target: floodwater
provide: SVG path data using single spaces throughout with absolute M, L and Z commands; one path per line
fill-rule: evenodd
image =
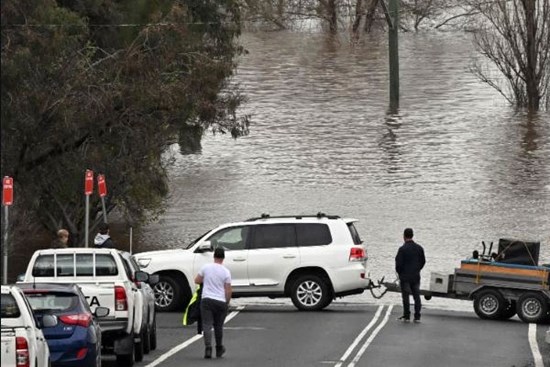
M 176 164 L 171 172 L 171 192 L 166 212 L 159 220 L 134 233 L 133 252 L 181 247 L 206 231 L 224 222 L 239 221 L 265 213 L 277 215 L 325 213 L 358 219 L 357 228 L 368 247 L 369 267 L 373 278 L 395 279 L 394 258 L 405 227 L 414 227 L 416 240 L 424 246 L 428 262 L 422 276 L 425 287 L 431 271 L 449 273 L 485 241 L 512 238 L 541 241 L 541 262 L 550 263 L 550 113 L 529 116 L 517 112 L 492 88 L 478 81 L 468 69 L 476 56 L 469 34 L 436 32 L 400 35 L 400 71 L 401 99 L 398 114 L 388 114 L 387 34 L 374 35 L 355 45 L 317 33 L 271 32 L 244 34 L 241 42 L 250 53 L 242 57 L 236 79 L 250 99 L 243 110 L 254 118 L 249 136 L 234 140 L 226 135 L 206 135 L 201 154 L 180 155 L 177 144 L 172 149 Z M 128 240 L 121 233 L 119 243 Z
M 368 248 L 370 272 L 373 278 L 395 279 L 394 258 L 405 227 L 414 227 L 416 240 L 425 247 L 428 262 L 423 275 L 425 286 L 431 271 L 451 273 L 456 266 L 484 241 L 497 243 L 500 237 L 541 241 L 541 262 L 550 263 L 550 113 L 529 116 L 517 112 L 492 88 L 478 81 L 468 69 L 476 56 L 469 34 L 436 32 L 400 35 L 401 102 L 398 114 L 388 114 L 388 71 L 386 34 L 375 35 L 355 45 L 314 33 L 273 32 L 245 34 L 241 42 L 250 53 L 241 59 L 236 79 L 250 99 L 243 110 L 254 117 L 249 136 L 234 140 L 227 136 L 205 136 L 201 155 L 179 155 L 177 146 L 172 147 L 176 164 L 171 173 L 171 195 L 166 213 L 138 234 L 135 251 L 180 247 L 206 231 L 225 222 L 242 220 L 265 213 L 276 215 L 326 213 L 359 219 L 357 227 Z

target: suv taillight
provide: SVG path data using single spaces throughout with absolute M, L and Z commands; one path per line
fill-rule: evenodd
M 365 260 L 366 256 L 366 253 L 364 249 L 360 247 L 352 247 L 350 250 L 349 261 L 361 261 Z
M 87 328 L 90 325 L 92 317 L 91 314 L 85 313 L 81 313 L 83 314 L 79 314 L 67 315 L 59 316 L 59 320 L 68 325 L 77 325 L 82 326 Z
M 115 286 L 115 311 L 126 311 L 128 308 L 125 288 L 121 286 Z
M 29 357 L 28 343 L 25 337 L 16 337 L 16 366 L 19 367 L 29 367 L 30 364 Z

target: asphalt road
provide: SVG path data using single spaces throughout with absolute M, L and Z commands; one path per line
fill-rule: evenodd
M 182 327 L 181 322 L 182 313 L 158 313 L 158 349 L 145 356 L 144 362 L 136 363 L 136 367 L 233 366 L 321 366 L 442 367 L 508 367 L 550 367 L 550 345 L 544 341 L 547 325 L 529 325 L 521 322 L 515 317 L 505 322 L 479 320 L 473 312 L 445 310 L 424 309 L 422 324 L 405 324 L 395 319 L 402 313 L 399 305 L 334 303 L 322 312 L 299 312 L 290 305 L 282 304 L 248 304 L 240 301 L 241 306 L 233 307 L 226 323 L 224 341 L 228 353 L 221 359 L 203 360 L 204 347 L 202 337 L 196 334 L 196 326 Z M 103 367 L 116 367 L 113 356 L 104 356 Z

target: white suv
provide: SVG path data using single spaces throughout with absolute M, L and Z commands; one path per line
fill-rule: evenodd
M 284 216 L 272 217 L 266 214 L 243 222 L 224 224 L 206 233 L 183 249 L 165 250 L 139 253 L 134 255 L 141 267 L 151 274 L 159 274 L 160 280 L 154 287 L 157 310 L 168 311 L 180 309 L 187 304 L 194 288 L 193 279 L 202 265 L 213 261 L 212 250 L 217 247 L 222 247 L 226 250 L 224 263 L 232 273 L 233 297 L 289 297 L 299 310 L 319 310 L 329 305 L 334 298 L 362 293 L 370 282 L 366 275 L 366 250 L 354 226 L 355 219 L 346 219 L 319 213 L 315 215 Z

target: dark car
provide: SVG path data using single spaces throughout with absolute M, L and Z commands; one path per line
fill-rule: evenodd
M 95 317 L 105 317 L 109 312 L 109 308 L 99 307 L 92 313 L 84 296 L 78 285 L 74 284 L 32 283 L 21 283 L 17 285 L 21 288 L 39 321 L 45 315 L 55 315 L 58 320 L 57 326 L 43 330 L 50 352 L 53 367 L 101 367 L 101 332 L 99 324 Z

